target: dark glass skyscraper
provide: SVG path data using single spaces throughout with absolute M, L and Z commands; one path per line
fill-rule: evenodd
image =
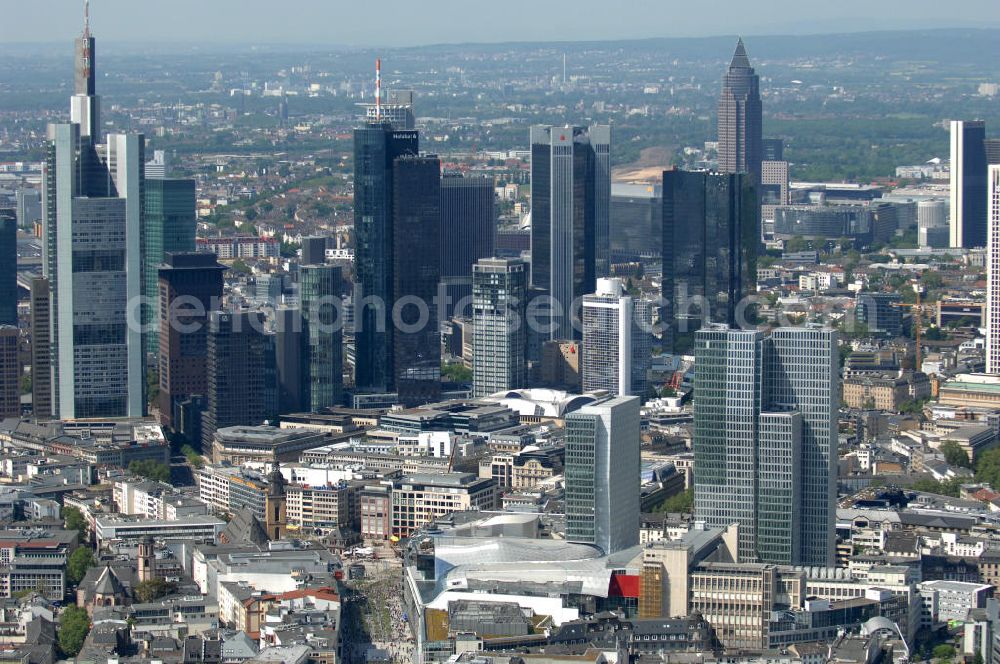
M 218 311 L 209 313 L 207 337 L 207 406 L 202 418 L 202 449 L 211 450 L 217 429 L 233 426 L 262 424 L 267 412 L 267 365 L 270 343 L 263 331 L 263 316 L 258 312 L 239 312 Z
M 208 312 L 216 306 L 223 293 L 223 275 L 226 268 L 217 262 L 215 253 L 167 253 L 158 272 L 159 304 L 159 352 L 160 421 L 164 426 L 175 427 L 175 410 L 182 401 L 196 395 L 205 396 L 207 389 L 207 360 Z
M 759 179 L 763 153 L 762 134 L 762 110 L 759 86 L 759 79 L 750 63 L 743 42 L 740 38 L 725 78 L 718 106 L 718 166 L 720 171 L 726 173 L 751 173 Z
M 194 179 L 160 178 L 147 178 L 145 185 L 145 210 L 142 258 L 143 280 L 142 294 L 151 304 L 148 308 L 148 314 L 144 316 L 144 323 L 156 320 L 157 313 L 159 269 L 167 253 L 195 252 L 196 213 L 195 208 L 195 183 Z M 159 330 L 146 333 L 146 352 L 159 353 Z
M 442 277 L 459 277 L 471 279 L 474 264 L 479 260 L 494 255 L 496 229 L 497 224 L 494 183 L 491 177 L 478 176 L 464 177 L 460 175 L 447 174 L 441 180 L 440 264 Z
M 594 290 L 597 277 L 608 275 L 610 254 L 610 156 L 611 128 L 605 125 L 596 125 L 589 128 L 571 127 L 535 126 L 530 129 L 531 157 L 531 285 L 547 292 L 558 305 L 552 316 L 551 340 L 580 336 L 573 331 L 571 319 L 573 302 Z
M 960 248 L 985 247 L 987 242 L 987 177 L 988 163 L 985 140 L 985 123 L 981 121 L 952 121 L 950 126 L 951 154 L 950 211 L 951 247 Z
M 340 404 L 343 379 L 342 324 L 340 305 L 341 267 L 332 265 L 303 265 L 300 269 L 300 299 L 302 315 L 302 397 L 303 405 L 313 412 Z
M 664 324 L 664 347 L 675 351 L 689 348 L 690 344 L 682 341 L 706 323 L 715 322 L 737 325 L 738 303 L 754 291 L 757 249 L 760 236 L 755 192 L 746 175 L 672 170 L 663 173 L 662 295 L 665 302 L 662 314 Z
M 439 257 L 440 197 L 440 160 L 435 157 L 402 156 L 393 163 L 393 287 L 391 304 L 399 310 L 399 326 L 393 320 L 394 355 L 393 360 L 395 387 L 401 404 L 412 406 L 437 400 L 440 396 L 440 366 L 441 356 L 439 324 L 434 300 L 440 278 Z
M 416 155 L 418 151 L 418 133 L 412 130 L 397 130 L 387 123 L 371 123 L 354 131 L 354 168 L 355 290 L 353 300 L 355 308 L 355 381 L 358 388 L 365 391 L 392 392 L 394 378 L 392 326 L 390 321 L 393 281 L 393 161 L 401 155 Z M 436 260 L 439 253 L 436 242 L 432 249 Z
M 0 209 L 0 325 L 17 325 L 17 222 L 16 215 L 13 209 Z

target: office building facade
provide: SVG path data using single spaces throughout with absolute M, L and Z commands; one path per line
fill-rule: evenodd
M 987 257 L 986 348 L 986 372 L 996 374 L 1000 373 L 1000 165 L 990 165 L 988 172 L 988 214 L 989 220 L 987 250 Z
M 747 296 L 755 292 L 757 250 L 760 236 L 755 190 L 746 175 L 671 170 L 663 173 L 662 294 L 664 305 L 660 315 L 664 325 L 664 348 L 669 349 L 685 349 L 691 346 L 686 340 L 706 323 L 725 323 L 733 327 L 749 316 Z
M 393 288 L 393 217 L 394 185 L 393 162 L 401 155 L 416 155 L 418 151 L 418 133 L 412 130 L 398 130 L 388 123 L 370 123 L 354 131 L 354 178 L 355 288 L 353 299 L 355 310 L 355 381 L 358 389 L 375 392 L 392 392 L 394 379 L 393 345 L 393 327 L 390 320 Z M 439 247 L 435 244 L 433 250 L 436 258 Z
M 500 391 L 525 387 L 527 383 L 526 349 L 527 337 L 527 324 L 525 320 L 527 297 L 528 264 L 517 259 L 485 258 L 473 265 L 473 392 L 476 397 L 486 396 Z
M 474 264 L 481 259 L 494 256 L 497 221 L 494 184 L 493 178 L 485 176 L 464 176 L 446 173 L 441 179 L 440 190 L 440 277 L 454 277 L 471 279 Z
M 695 336 L 694 473 L 696 518 L 715 528 L 738 524 L 738 557 L 740 561 L 823 566 L 833 566 L 835 547 L 837 432 L 836 409 L 839 405 L 836 332 L 821 327 L 777 328 L 769 337 L 758 331 L 714 326 L 699 331 Z
M 302 403 L 312 412 L 340 404 L 342 395 L 343 373 L 342 307 L 340 297 L 341 269 L 338 265 L 301 265 L 299 276 L 300 280 L 300 303 L 302 314 Z
M 105 145 L 97 145 L 100 101 L 95 93 L 94 40 L 86 23 L 83 34 L 76 42 L 75 93 L 71 99 L 71 123 L 49 124 L 47 149 L 43 167 L 43 272 L 50 286 L 50 336 L 53 415 L 65 419 L 96 417 L 133 417 L 145 414 L 145 373 L 142 332 L 137 310 L 129 307 L 129 302 L 139 302 L 142 290 L 141 241 L 144 218 L 144 139 L 142 135 L 109 134 Z
M 51 323 L 49 281 L 43 277 L 32 279 L 30 290 L 30 312 L 32 343 L 32 414 L 39 419 L 51 418 L 52 412 L 51 352 L 50 343 Z
M 741 38 L 737 44 L 732 60 L 726 73 L 718 105 L 718 167 L 722 173 L 749 173 L 759 182 L 763 157 L 762 120 L 762 109 L 759 86 L 759 78 L 750 63 Z
M 275 357 L 277 386 L 278 412 L 283 414 L 300 412 L 307 409 L 303 397 L 304 382 L 303 355 L 304 344 L 302 318 L 300 308 L 282 307 L 275 310 Z
M 987 160 L 985 142 L 985 123 L 981 121 L 950 121 L 950 209 L 951 247 L 960 248 L 985 247 L 987 238 Z
M 177 410 L 182 402 L 196 395 L 204 397 L 207 393 L 208 313 L 217 307 L 223 292 L 223 277 L 226 267 L 218 263 L 213 253 L 167 253 L 158 271 L 159 331 L 159 407 L 161 424 L 176 429 Z
M 899 293 L 881 292 L 860 292 L 856 294 L 855 307 L 855 318 L 856 322 L 867 327 L 869 333 L 892 338 L 900 337 L 903 333 L 902 318 L 903 312 L 899 305 L 903 303 L 902 297 Z
M 661 249 L 662 215 L 663 196 L 661 183 L 613 183 L 611 190 L 610 219 L 610 249 L 612 262 L 624 262 L 659 258 Z
M 596 277 L 608 275 L 610 270 L 610 162 L 611 128 L 605 125 L 595 125 L 588 128 L 574 127 L 535 126 L 530 129 L 531 157 L 531 285 L 547 292 L 554 302 L 548 339 L 562 339 L 578 337 L 572 326 L 573 305 L 575 301 L 594 290 Z
M 582 343 L 582 391 L 603 390 L 621 396 L 643 396 L 646 389 L 646 373 L 651 353 L 651 304 L 627 294 L 621 279 L 598 279 L 595 293 L 584 297 L 582 307 L 583 338 Z
M 395 159 L 393 166 L 393 238 L 392 291 L 393 385 L 401 403 L 408 407 L 439 400 L 441 392 L 440 370 L 441 358 L 440 334 L 435 297 L 440 279 L 439 255 L 440 201 L 440 161 L 435 157 L 402 156 Z
M 18 327 L 14 325 L 0 325 L 0 418 L 21 417 L 20 389 L 21 367 L 18 354 L 20 336 Z
M 0 209 L 0 325 L 17 325 L 17 298 L 18 294 L 17 277 L 17 220 L 14 210 Z
M 613 553 L 639 544 L 640 400 L 636 397 L 614 397 L 605 401 L 586 406 L 566 416 L 565 484 L 566 502 L 566 538 L 570 541 L 596 545 L 606 553 Z
M 788 459 L 798 459 L 801 479 L 800 504 L 800 528 L 791 527 L 800 532 L 799 564 L 814 566 L 834 566 L 835 536 L 838 424 L 838 411 L 841 399 L 837 333 L 830 329 L 811 326 L 795 328 L 780 328 L 773 330 L 768 338 L 764 387 L 768 411 L 783 413 L 798 413 L 801 417 L 801 446 L 797 456 L 793 453 Z M 770 476 L 766 465 L 762 470 L 762 478 Z M 794 436 L 795 424 L 789 423 L 790 435 Z
M 226 427 L 261 424 L 267 414 L 265 367 L 267 361 L 269 341 L 263 331 L 263 316 L 257 312 L 240 312 L 216 311 L 208 315 L 206 409 L 202 417 L 202 449 L 212 450 L 216 431 Z
M 159 269 L 167 253 L 195 252 L 196 217 L 195 212 L 195 181 L 191 179 L 152 178 L 147 176 L 145 183 L 145 228 L 142 241 L 143 245 L 142 256 L 143 282 L 142 294 L 145 299 L 143 321 L 148 327 L 146 335 L 146 352 L 155 354 L 159 352 L 159 327 L 156 323 L 159 310 Z

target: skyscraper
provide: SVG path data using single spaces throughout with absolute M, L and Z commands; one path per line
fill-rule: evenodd
M 986 245 L 987 227 L 987 160 L 985 142 L 985 123 L 981 121 L 951 121 L 950 126 L 951 152 L 950 191 L 951 247 L 960 248 L 982 247 Z
M 699 330 L 695 336 L 695 390 L 693 448 L 695 458 L 694 473 L 695 516 L 711 527 L 727 527 L 733 523 L 739 523 L 738 550 L 740 561 L 757 560 L 755 517 L 758 478 L 757 421 L 762 410 L 763 334 L 755 330 L 732 330 L 721 327 Z
M 49 279 L 52 299 L 53 401 L 56 415 L 61 418 L 141 416 L 145 410 L 143 349 L 141 327 L 127 324 L 128 302 L 137 301 L 141 291 L 140 242 L 142 219 L 142 136 L 109 135 L 105 165 L 88 161 L 89 139 L 80 135 L 80 126 L 75 124 L 50 125 L 49 153 L 43 176 L 46 199 L 45 214 L 44 275 Z M 94 170 L 105 167 L 107 187 L 94 190 L 87 181 L 100 179 Z
M 582 347 L 582 387 L 583 391 L 604 390 L 622 396 L 643 396 L 646 389 L 646 374 L 651 354 L 650 336 L 652 319 L 650 303 L 628 295 L 620 279 L 597 279 L 596 293 L 584 296 L 582 308 L 583 338 Z
M 194 252 L 197 221 L 195 211 L 195 181 L 191 179 L 165 178 L 155 178 L 147 177 L 145 183 L 145 228 L 142 254 L 143 284 L 142 295 L 149 303 L 143 320 L 144 324 L 151 323 L 158 328 L 146 333 L 146 353 L 159 353 L 159 328 L 155 325 L 159 309 L 159 269 L 167 253 Z
M 325 263 L 326 259 L 326 253 L 327 238 L 319 236 L 302 238 L 302 242 L 300 262 L 301 265 L 321 265 Z
M 436 311 L 435 298 L 440 277 L 439 260 L 440 192 L 440 160 L 436 157 L 398 156 L 393 163 L 393 202 L 392 305 L 393 319 L 393 379 L 399 402 L 407 406 L 414 406 L 439 399 L 441 391 L 440 373 L 441 353 L 439 323 Z
M 549 339 L 564 339 L 579 336 L 573 329 L 571 317 L 574 300 L 594 291 L 596 277 L 609 275 L 610 266 L 610 158 L 611 128 L 606 125 L 595 125 L 588 128 L 574 127 L 533 126 L 530 131 L 531 155 L 531 285 L 546 291 L 555 303 Z
M 238 312 L 216 311 L 209 314 L 207 338 L 207 391 L 207 407 L 202 416 L 202 450 L 212 450 L 215 432 L 222 428 L 233 426 L 262 424 L 266 414 L 266 381 L 265 374 L 269 343 L 263 331 L 263 316 L 257 312 Z
M 722 173 L 751 173 L 759 183 L 760 167 L 763 155 L 762 128 L 762 110 L 758 77 L 749 61 L 743 42 L 739 39 L 732 60 L 724 78 L 723 86 L 718 105 L 718 167 Z
M 159 309 L 159 399 L 160 423 L 174 429 L 178 404 L 195 395 L 204 396 L 208 393 L 207 362 L 208 313 L 216 306 L 223 293 L 223 277 L 226 267 L 217 262 L 215 253 L 167 253 L 158 271 Z
M 707 322 L 721 322 L 734 326 L 747 309 L 740 307 L 740 302 L 755 291 L 757 249 L 760 235 L 755 191 L 744 174 L 725 174 L 671 170 L 663 173 L 662 296 L 665 302 L 661 317 L 664 323 L 664 348 L 684 351 L 690 347 L 689 337 Z
M 780 138 L 764 138 L 762 141 L 762 159 L 765 161 L 784 161 L 783 153 L 784 147 L 784 141 Z
M 528 267 L 525 262 L 517 259 L 484 258 L 473 265 L 473 373 L 474 396 L 481 397 L 500 391 L 525 387 L 527 382 L 526 356 L 527 326 L 525 321 Z
M 138 312 L 129 308 L 129 302 L 138 302 L 142 291 L 141 242 L 144 212 L 144 138 L 140 135 L 108 135 L 107 145 L 97 146 L 99 102 L 94 89 L 94 40 L 90 35 L 88 19 L 82 37 L 77 40 L 76 67 L 76 94 L 71 98 L 71 123 L 49 125 L 47 153 L 43 170 L 44 207 L 43 273 L 50 283 L 53 415 L 63 418 L 142 416 L 145 411 L 145 384 L 142 335 Z
M 790 204 L 789 166 L 788 162 L 780 161 L 764 160 L 761 165 L 761 179 L 758 189 L 762 221 L 774 221 L 775 207 Z
M 341 268 L 333 265 L 301 265 L 300 272 L 300 302 L 302 314 L 302 397 L 303 405 L 313 412 L 340 404 L 343 381 L 342 319 L 340 304 Z
M 0 418 L 21 417 L 20 388 L 21 367 L 18 356 L 19 340 L 19 328 L 15 325 L 0 325 Z
M 837 415 L 840 403 L 838 347 L 837 333 L 830 329 L 812 326 L 774 329 L 768 339 L 764 381 L 766 408 L 772 412 L 788 413 L 795 412 L 801 415 L 801 448 L 797 455 L 801 477 L 800 564 L 814 566 L 832 566 L 834 562 L 835 541 L 838 423 Z M 765 464 L 761 477 L 766 479 L 769 475 Z
M 768 338 L 758 331 L 714 326 L 699 331 L 695 338 L 695 424 L 693 444 L 695 456 L 695 515 L 713 528 L 739 523 L 738 554 L 740 561 L 826 566 L 833 565 L 836 503 L 837 420 L 835 411 L 839 403 L 836 332 L 823 328 L 778 328 Z
M 640 400 L 636 397 L 614 397 L 605 401 L 583 407 L 566 416 L 565 491 L 566 513 L 566 537 L 569 541 L 593 544 L 610 554 L 639 544 L 640 499 L 639 495 L 640 473 Z
M 8 325 L 17 326 L 17 221 L 14 210 L 0 209 L 0 325 Z
M 281 414 L 300 412 L 306 408 L 303 396 L 303 363 L 304 357 L 303 349 L 306 345 L 303 340 L 301 309 L 296 308 L 282 307 L 275 310 L 275 352 L 278 410 Z
M 393 161 L 401 155 L 417 155 L 419 138 L 416 131 L 394 129 L 389 123 L 370 123 L 354 132 L 354 173 L 355 290 L 353 297 L 355 309 L 355 371 L 357 388 L 367 391 L 392 392 L 394 379 L 393 348 L 393 329 L 390 318 L 392 304 L 393 274 Z M 433 249 L 437 257 L 437 245 Z
M 50 336 L 51 332 L 51 322 L 49 281 L 44 278 L 36 278 L 31 281 L 30 293 L 32 346 L 32 411 L 35 418 L 46 419 L 52 417 L 52 389 Z
M 441 180 L 440 264 L 442 277 L 462 277 L 470 280 L 475 262 L 493 256 L 497 223 L 494 184 L 492 177 L 480 176 L 463 177 L 459 174 L 446 174 Z
M 989 220 L 986 264 L 987 262 L 986 335 L 986 373 L 1000 374 L 1000 164 L 989 166 L 988 177 L 988 216 Z

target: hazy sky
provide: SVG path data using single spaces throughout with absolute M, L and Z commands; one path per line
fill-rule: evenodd
M 294 42 L 386 47 L 438 43 L 537 40 L 572 41 L 576 40 L 735 34 L 791 34 L 936 27 L 1000 27 L 1000 0 L 497 0 L 92 0 L 91 7 L 93 33 L 106 41 L 289 43 Z M 0 42 L 63 42 L 80 31 L 83 0 L 0 0 Z

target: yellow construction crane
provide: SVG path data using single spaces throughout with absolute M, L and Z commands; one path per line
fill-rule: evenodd
M 914 304 L 900 303 L 896 303 L 891 306 L 903 308 L 911 308 L 913 319 L 914 331 L 916 350 L 914 371 L 922 371 L 922 350 L 921 346 L 922 330 L 922 313 L 921 296 L 925 290 L 922 284 L 916 279 L 912 285 L 916 298 Z

